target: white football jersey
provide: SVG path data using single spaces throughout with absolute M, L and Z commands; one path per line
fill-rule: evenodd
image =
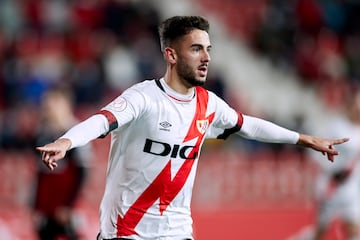
M 137 84 L 125 91 L 112 102 L 102 109 L 100 113 L 106 116 L 109 122 L 111 134 L 111 143 L 105 191 L 100 208 L 100 226 L 102 238 L 126 237 L 132 239 L 169 239 L 174 240 L 192 239 L 192 220 L 190 210 L 190 205 L 194 180 L 201 146 L 206 138 L 224 138 L 240 129 L 243 119 L 242 114 L 238 113 L 213 93 L 197 86 L 192 96 L 184 96 L 172 91 L 166 84 L 164 80 L 159 80 L 148 80 Z

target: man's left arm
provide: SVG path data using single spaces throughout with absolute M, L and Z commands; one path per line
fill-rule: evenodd
M 335 156 L 339 154 L 339 153 L 334 146 L 348 141 L 350 138 L 333 139 L 329 139 L 317 137 L 309 135 L 301 134 L 295 131 L 293 131 L 277 125 L 273 123 L 259 118 L 243 115 L 243 122 L 240 131 L 237 133 L 245 138 L 252 139 L 264 142 L 290 144 L 294 144 L 306 147 L 311 148 L 322 153 L 322 154 L 327 155 L 328 160 L 333 161 Z

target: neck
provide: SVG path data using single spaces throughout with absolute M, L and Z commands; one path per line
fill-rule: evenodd
M 179 93 L 184 95 L 188 95 L 192 93 L 194 90 L 194 86 L 189 86 L 191 85 L 187 84 L 185 80 L 180 78 L 175 72 L 176 71 L 167 71 L 164 76 L 164 79 L 168 86 L 175 91 Z

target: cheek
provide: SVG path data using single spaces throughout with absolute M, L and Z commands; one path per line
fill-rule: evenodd
M 201 59 L 201 55 L 200 52 L 192 51 L 188 51 L 184 53 L 183 53 L 179 55 L 178 54 L 178 59 L 181 60 L 183 61 L 181 62 L 187 62 L 189 64 L 194 63 L 200 60 Z
M 180 68 L 185 69 L 193 69 L 195 65 L 193 62 L 193 60 L 189 58 L 182 58 L 179 62 Z
M 185 59 L 183 59 L 183 64 L 187 66 L 187 68 L 190 68 L 195 70 L 198 66 L 200 61 L 200 58 L 199 57 L 195 55 L 190 55 L 192 56 L 189 56 Z

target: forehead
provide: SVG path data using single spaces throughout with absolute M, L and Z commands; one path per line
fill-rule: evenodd
M 209 36 L 207 32 L 202 30 L 196 29 L 194 30 L 193 30 L 182 38 L 182 42 L 181 44 L 186 47 L 189 47 L 195 44 L 197 45 L 201 45 L 205 47 L 209 47 L 211 45 Z

